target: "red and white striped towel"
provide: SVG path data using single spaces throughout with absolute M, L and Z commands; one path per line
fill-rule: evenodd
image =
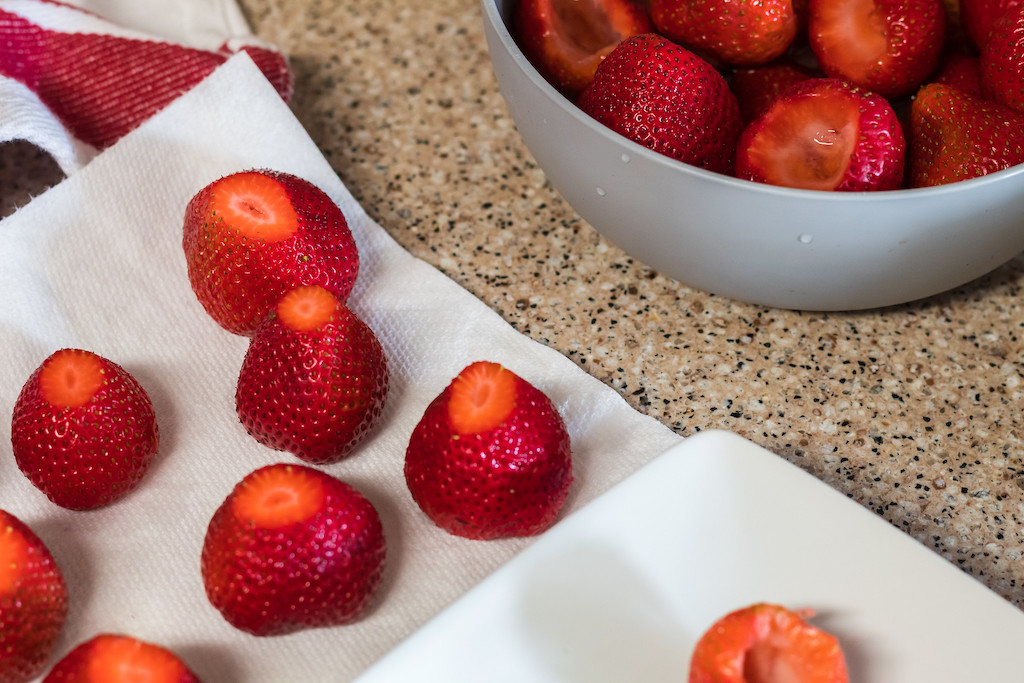
M 285 55 L 225 20 L 219 28 L 223 34 L 218 46 L 209 45 L 216 37 L 218 22 L 205 21 L 206 35 L 190 37 L 190 27 L 170 22 L 169 27 L 178 31 L 172 39 L 107 19 L 91 9 L 109 9 L 101 0 L 79 0 L 77 6 L 57 0 L 0 0 L 0 142 L 24 138 L 48 151 L 68 175 L 191 88 L 238 51 L 246 51 L 286 102 L 291 98 L 293 81 Z M 181 4 L 145 2 L 150 17 L 162 11 L 181 15 Z M 215 14 L 225 3 L 209 2 L 204 11 Z

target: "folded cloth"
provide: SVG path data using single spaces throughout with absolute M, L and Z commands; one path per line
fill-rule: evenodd
M 189 3 L 130 3 L 93 0 L 103 10 L 125 16 L 137 25 L 147 16 L 147 27 L 159 27 L 152 19 L 175 14 L 180 19 L 168 22 L 180 39 L 193 31 L 202 47 L 171 41 L 106 19 L 90 10 L 90 0 L 79 0 L 79 7 L 56 0 L 0 0 L 0 96 L 0 142 L 23 138 L 48 151 L 67 175 L 77 170 L 99 151 L 109 146 L 192 87 L 239 50 L 247 52 L 287 102 L 292 93 L 292 77 L 284 55 L 247 34 L 236 13 L 222 10 L 234 3 L 213 3 L 203 12 L 188 12 Z M 220 19 L 220 43 L 210 46 L 217 33 Z
M 124 632 L 172 648 L 207 682 L 349 681 L 533 540 L 474 541 L 453 537 L 430 523 L 411 498 L 403 477 L 404 452 L 412 430 L 428 404 L 465 365 L 477 360 L 499 361 L 546 393 L 563 415 L 572 438 L 575 479 L 563 518 L 681 440 L 669 428 L 631 409 L 619 395 L 555 351 L 520 334 L 475 297 L 400 247 L 354 200 L 291 111 L 246 54 L 238 54 L 186 94 L 115 143 L 86 166 L 0 223 L 0 506 L 23 519 L 47 543 L 70 583 L 70 611 L 54 659 L 100 631 Z M 326 191 L 346 214 L 359 250 L 362 267 L 349 306 L 377 332 L 389 360 L 392 386 L 381 423 L 349 459 L 321 468 L 363 491 L 380 511 L 388 544 L 388 567 L 374 610 L 352 625 L 260 639 L 233 629 L 206 601 L 198 561 L 209 517 L 235 484 L 259 465 L 297 460 L 259 445 L 239 424 L 234 407 L 234 385 L 248 342 L 219 328 L 205 313 L 190 289 L 181 242 L 185 205 L 199 189 L 222 175 L 258 166 L 303 176 Z M 122 365 L 137 378 L 153 399 L 161 430 L 161 451 L 138 489 L 108 508 L 77 513 L 54 506 L 20 473 L 9 449 L 12 407 L 25 380 L 48 354 L 64 345 L 89 349 Z

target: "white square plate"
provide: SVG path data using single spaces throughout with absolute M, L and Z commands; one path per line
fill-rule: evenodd
M 1024 616 L 1015 607 L 899 530 L 783 459 L 737 436 L 723 432 L 704 432 L 685 440 L 561 523 L 406 640 L 357 680 L 361 683 L 407 680 L 452 683 L 552 682 L 571 683 L 686 681 L 692 646 L 713 621 L 736 608 L 763 601 L 816 610 L 815 624 L 838 635 L 846 653 L 852 681 L 916 683 L 1020 680 L 1015 652 L 1024 641 Z

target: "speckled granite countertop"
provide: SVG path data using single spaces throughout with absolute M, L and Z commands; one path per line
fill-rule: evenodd
M 477 0 L 239 0 L 257 33 L 289 54 L 297 79 L 292 108 L 358 201 L 399 243 L 467 288 L 525 335 L 556 349 L 619 392 L 635 409 L 657 418 L 683 436 L 707 429 L 729 429 L 780 455 L 871 510 L 1024 609 L 1024 317 L 1024 256 L 966 287 L 923 301 L 889 309 L 845 314 L 801 313 L 749 305 L 691 289 L 636 262 L 585 224 L 545 180 L 514 128 L 490 68 Z M 5 211 L 60 178 L 55 166 L 28 146 L 12 145 L 0 154 L 0 174 L 9 179 L 2 194 Z M 893 581 L 914 581 L 894 571 Z

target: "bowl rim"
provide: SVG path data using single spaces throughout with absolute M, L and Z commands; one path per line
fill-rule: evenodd
M 978 177 L 931 187 L 851 192 L 814 190 L 771 185 L 742 179 L 693 166 L 654 151 L 609 129 L 587 115 L 546 80 L 532 64 L 516 43 L 499 8 L 499 4 L 506 6 L 514 0 L 481 0 L 483 15 L 499 42 L 513 60 L 548 99 L 563 112 L 596 134 L 622 145 L 631 157 L 636 156 L 673 174 L 693 176 L 705 182 L 721 183 L 747 192 L 764 194 L 791 200 L 841 203 L 860 202 L 879 204 L 914 201 L 932 196 L 966 192 L 977 186 L 1001 182 L 1008 178 L 1024 174 L 1024 163 Z

